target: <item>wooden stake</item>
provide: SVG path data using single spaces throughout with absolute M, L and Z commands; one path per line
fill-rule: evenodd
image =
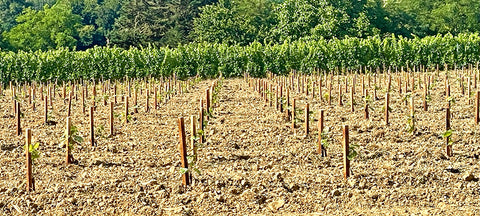
M 73 163 L 73 158 L 70 149 L 70 143 L 72 138 L 70 137 L 72 136 L 71 131 L 71 117 L 67 117 L 66 122 L 66 133 L 67 137 L 66 148 L 66 164 L 69 165 L 72 161 Z
M 289 88 L 287 88 L 286 91 L 286 102 L 287 100 L 286 104 L 287 108 L 285 110 L 287 118 L 288 119 L 289 119 L 291 115 L 290 113 L 290 109 L 289 111 L 288 106 L 290 106 L 290 99 Z
M 26 188 L 27 192 L 35 190 L 35 186 L 33 177 L 32 172 L 32 163 L 31 154 L 29 151 L 30 145 L 31 147 L 32 132 L 30 129 L 26 129 L 26 149 L 25 147 L 26 153 L 26 168 L 27 170 L 26 175 L 27 181 Z
M 351 90 L 351 112 L 354 112 L 354 102 L 355 104 L 354 97 L 354 88 L 352 85 Z
M 339 91 L 338 100 L 338 106 L 342 106 L 342 89 L 340 84 L 338 90 Z
M 205 138 L 204 131 L 205 133 L 204 128 L 204 110 L 203 103 L 202 99 L 200 99 L 199 116 L 199 128 L 202 132 L 202 135 L 200 137 L 200 143 L 204 143 Z
M 17 123 L 16 132 L 17 136 L 20 136 L 22 134 L 21 123 L 21 114 L 20 103 L 16 101 L 16 125 Z
M 188 169 L 187 151 L 186 144 L 186 139 L 185 130 L 184 119 L 185 118 L 181 117 L 178 119 L 179 129 L 179 134 L 180 150 L 181 162 L 182 168 L 189 170 Z M 182 180 L 183 185 L 188 186 L 190 183 L 189 173 L 187 170 L 182 176 Z
M 385 124 L 388 125 L 389 123 L 389 94 L 387 91 L 385 98 Z
M 208 87 L 206 90 L 206 108 L 205 106 L 206 112 L 210 113 L 210 90 Z M 208 115 L 207 118 L 208 120 Z
M 348 159 L 349 153 L 349 130 L 348 125 L 344 125 L 343 128 L 343 140 L 344 146 L 343 150 L 344 154 L 344 176 L 346 180 L 350 175 L 350 160 Z
M 48 96 L 45 96 L 44 103 L 44 123 L 47 124 L 48 122 L 48 101 L 47 103 L 48 99 Z
M 90 107 L 90 136 L 91 146 L 93 147 L 95 145 L 94 128 L 94 107 L 92 107 L 94 106 Z
M 309 133 L 309 105 L 310 104 L 306 103 L 305 108 L 305 133 L 307 137 Z
M 146 92 L 146 107 L 145 112 L 147 112 L 148 114 L 149 110 L 149 100 L 150 94 L 149 93 L 149 89 L 147 89 Z
M 112 100 L 110 103 L 110 113 L 109 117 L 110 125 L 110 137 L 113 137 L 114 135 L 114 114 L 113 116 L 114 110 L 114 103 Z
M 328 92 L 329 90 L 328 97 L 328 105 L 331 106 L 332 92 L 332 77 L 330 80 L 329 87 Z
M 476 98 L 475 113 L 475 123 L 478 124 L 479 124 L 480 120 L 480 116 L 479 111 L 480 113 L 479 107 L 480 109 L 480 91 L 477 91 L 476 94 Z
M 446 153 L 448 157 L 451 157 L 452 155 L 452 144 L 450 143 L 451 137 L 446 137 Z M 446 108 L 446 131 L 450 130 L 451 128 L 450 122 L 451 118 L 450 107 Z
M 191 137 L 192 135 L 191 144 L 191 148 L 192 148 L 194 153 L 194 157 L 193 160 L 196 161 L 197 161 L 197 153 L 196 138 L 198 138 L 197 135 L 196 124 L 196 120 L 195 115 L 192 115 L 191 118 Z
M 424 87 L 423 102 L 423 109 L 424 111 L 428 111 L 427 96 L 427 88 L 428 88 L 426 84 Z
M 322 142 L 322 136 L 324 125 L 324 110 L 320 110 L 319 116 L 318 127 L 318 153 L 321 154 L 322 157 L 326 157 L 327 156 L 326 149 L 323 147 Z
M 295 132 L 295 119 L 296 111 L 295 113 L 296 105 L 296 99 L 294 97 L 292 104 L 292 108 L 291 113 L 292 119 L 291 117 L 292 124 L 291 122 L 292 131 Z
M 365 119 L 369 119 L 369 106 L 367 101 L 365 99 L 364 114 Z M 368 95 L 368 90 L 366 90 L 365 93 L 366 96 L 365 97 L 369 96 Z
M 138 102 L 137 98 L 138 100 L 137 94 L 138 90 L 135 86 L 134 91 L 134 113 L 138 113 Z
M 124 115 L 125 119 L 125 123 L 128 123 L 129 122 L 128 118 L 129 112 L 129 108 L 128 95 L 125 95 L 125 117 Z
M 68 105 L 68 109 L 67 116 L 71 116 L 71 111 L 72 99 L 73 95 L 71 94 L 74 92 L 70 91 L 69 94 Z

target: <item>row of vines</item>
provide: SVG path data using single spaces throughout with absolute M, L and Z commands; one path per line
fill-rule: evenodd
M 166 47 L 158 48 L 154 47 L 134 48 L 127 50 L 119 48 L 97 47 L 84 51 L 76 52 L 64 49 L 41 52 L 0 52 L 0 78 L 4 84 L 13 81 L 36 81 L 88 79 L 119 79 L 125 77 L 170 76 L 175 74 L 182 79 L 192 76 L 199 75 L 203 77 L 217 77 L 221 71 L 224 77 L 240 77 L 244 71 L 255 77 L 264 76 L 268 70 L 276 74 L 287 73 L 292 69 L 302 71 L 312 71 L 318 69 L 329 71 L 338 68 L 353 70 L 364 67 L 379 68 L 401 66 L 412 67 L 416 65 L 424 65 L 428 67 L 445 64 L 449 65 L 466 66 L 480 61 L 480 34 L 463 34 L 458 36 L 446 35 L 433 36 L 409 39 L 392 35 L 388 37 L 382 38 L 377 36 L 364 39 L 355 38 L 309 41 L 286 41 L 282 44 L 264 45 L 257 43 L 253 43 L 248 46 L 229 46 L 221 44 L 197 43 L 186 44 L 174 49 Z

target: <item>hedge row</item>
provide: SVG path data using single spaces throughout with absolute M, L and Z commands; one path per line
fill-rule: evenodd
M 248 46 L 229 46 L 221 44 L 197 43 L 186 44 L 174 49 L 149 47 L 145 48 L 133 48 L 126 50 L 118 48 L 98 47 L 83 51 L 77 52 L 64 49 L 49 51 L 25 52 L 0 52 L 0 74 L 2 82 L 6 83 L 12 80 L 21 81 L 33 81 L 62 80 L 111 78 L 116 79 L 125 77 L 168 76 L 175 74 L 181 78 L 198 75 L 205 77 L 215 77 L 221 72 L 226 77 L 242 76 L 243 72 L 247 72 L 254 76 L 264 76 L 267 70 L 278 74 L 286 73 L 292 69 L 306 72 L 310 72 L 316 69 L 325 70 L 332 70 L 336 68 L 356 69 L 362 66 L 373 67 L 419 65 L 431 66 L 448 64 L 461 66 L 469 64 L 474 64 L 480 61 L 480 36 L 476 34 L 465 34 L 457 36 L 442 35 L 410 39 L 393 36 L 384 38 L 374 37 L 363 39 L 356 38 L 310 41 L 286 41 L 282 44 L 267 44 L 253 43 Z

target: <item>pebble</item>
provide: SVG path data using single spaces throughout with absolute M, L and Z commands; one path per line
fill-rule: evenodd
M 337 189 L 335 189 L 332 193 L 333 196 L 340 196 L 341 194 L 341 192 Z
M 475 175 L 474 177 L 473 173 L 468 173 L 464 175 L 463 179 L 466 181 L 473 181 L 475 179 Z

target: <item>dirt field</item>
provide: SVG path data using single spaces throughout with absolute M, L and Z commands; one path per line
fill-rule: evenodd
M 12 99 L 6 95 L 1 98 L 0 107 L 3 112 L 0 122 L 0 214 L 11 215 L 35 214 L 42 215 L 246 215 L 254 214 L 361 215 L 480 215 L 479 154 L 479 126 L 475 125 L 473 95 L 471 103 L 462 95 L 456 79 L 450 80 L 452 96 L 457 100 L 452 106 L 453 157 L 445 156 L 445 140 L 441 136 L 445 131 L 445 109 L 444 82 L 440 77 L 431 90 L 431 100 L 428 111 L 422 111 L 421 96 L 424 90 L 418 89 L 412 94 L 415 99 L 416 131 L 412 134 L 405 130 L 409 108 L 403 100 L 404 94 L 399 94 L 396 79 L 392 79 L 390 125 L 386 126 L 383 120 L 384 91 L 378 89 L 378 100 L 372 101 L 369 121 L 364 119 L 363 104 L 358 78 L 355 112 L 351 113 L 348 105 L 350 93 L 345 94 L 342 108 L 337 105 L 337 89 L 334 84 L 332 105 L 328 106 L 317 97 L 296 93 L 297 105 L 301 110 L 307 101 L 315 119 L 311 124 L 311 135 L 305 136 L 301 122 L 294 134 L 283 113 L 270 106 L 242 79 L 226 79 L 218 96 L 219 100 L 205 130 L 207 141 L 199 151 L 198 167 L 202 175 L 194 174 L 194 184 L 185 189 L 181 183 L 177 117 L 185 117 L 188 138 L 190 116 L 197 114 L 199 101 L 212 81 L 202 81 L 187 93 L 175 96 L 156 111 L 144 112 L 145 96 L 139 96 L 139 111 L 126 126 L 117 119 L 114 138 L 108 138 L 108 107 L 100 103 L 95 114 L 95 126 L 105 125 L 101 135 L 97 134 L 97 148 L 90 148 L 88 116 L 83 114 L 77 101 L 73 106 L 73 120 L 85 142 L 75 146 L 73 153 L 77 163 L 66 166 L 64 146 L 61 138 L 65 130 L 66 104 L 57 97 L 52 119 L 57 125 L 43 125 L 43 105 L 38 99 L 36 112 L 24 101 L 22 107 L 25 116 L 22 120 L 22 127 L 33 129 L 33 142 L 40 142 L 40 158 L 35 161 L 33 175 L 35 179 L 36 190 L 27 194 L 25 187 L 25 169 L 24 136 L 15 135 L 15 120 L 11 115 Z M 352 175 L 346 181 L 343 176 L 342 125 L 350 125 L 350 142 L 358 144 L 358 155 L 351 161 Z M 325 126 L 330 127 L 328 157 L 322 157 L 317 152 L 317 118 L 319 109 L 325 109 Z M 123 111 L 123 104 L 120 100 L 114 110 L 119 113 Z

